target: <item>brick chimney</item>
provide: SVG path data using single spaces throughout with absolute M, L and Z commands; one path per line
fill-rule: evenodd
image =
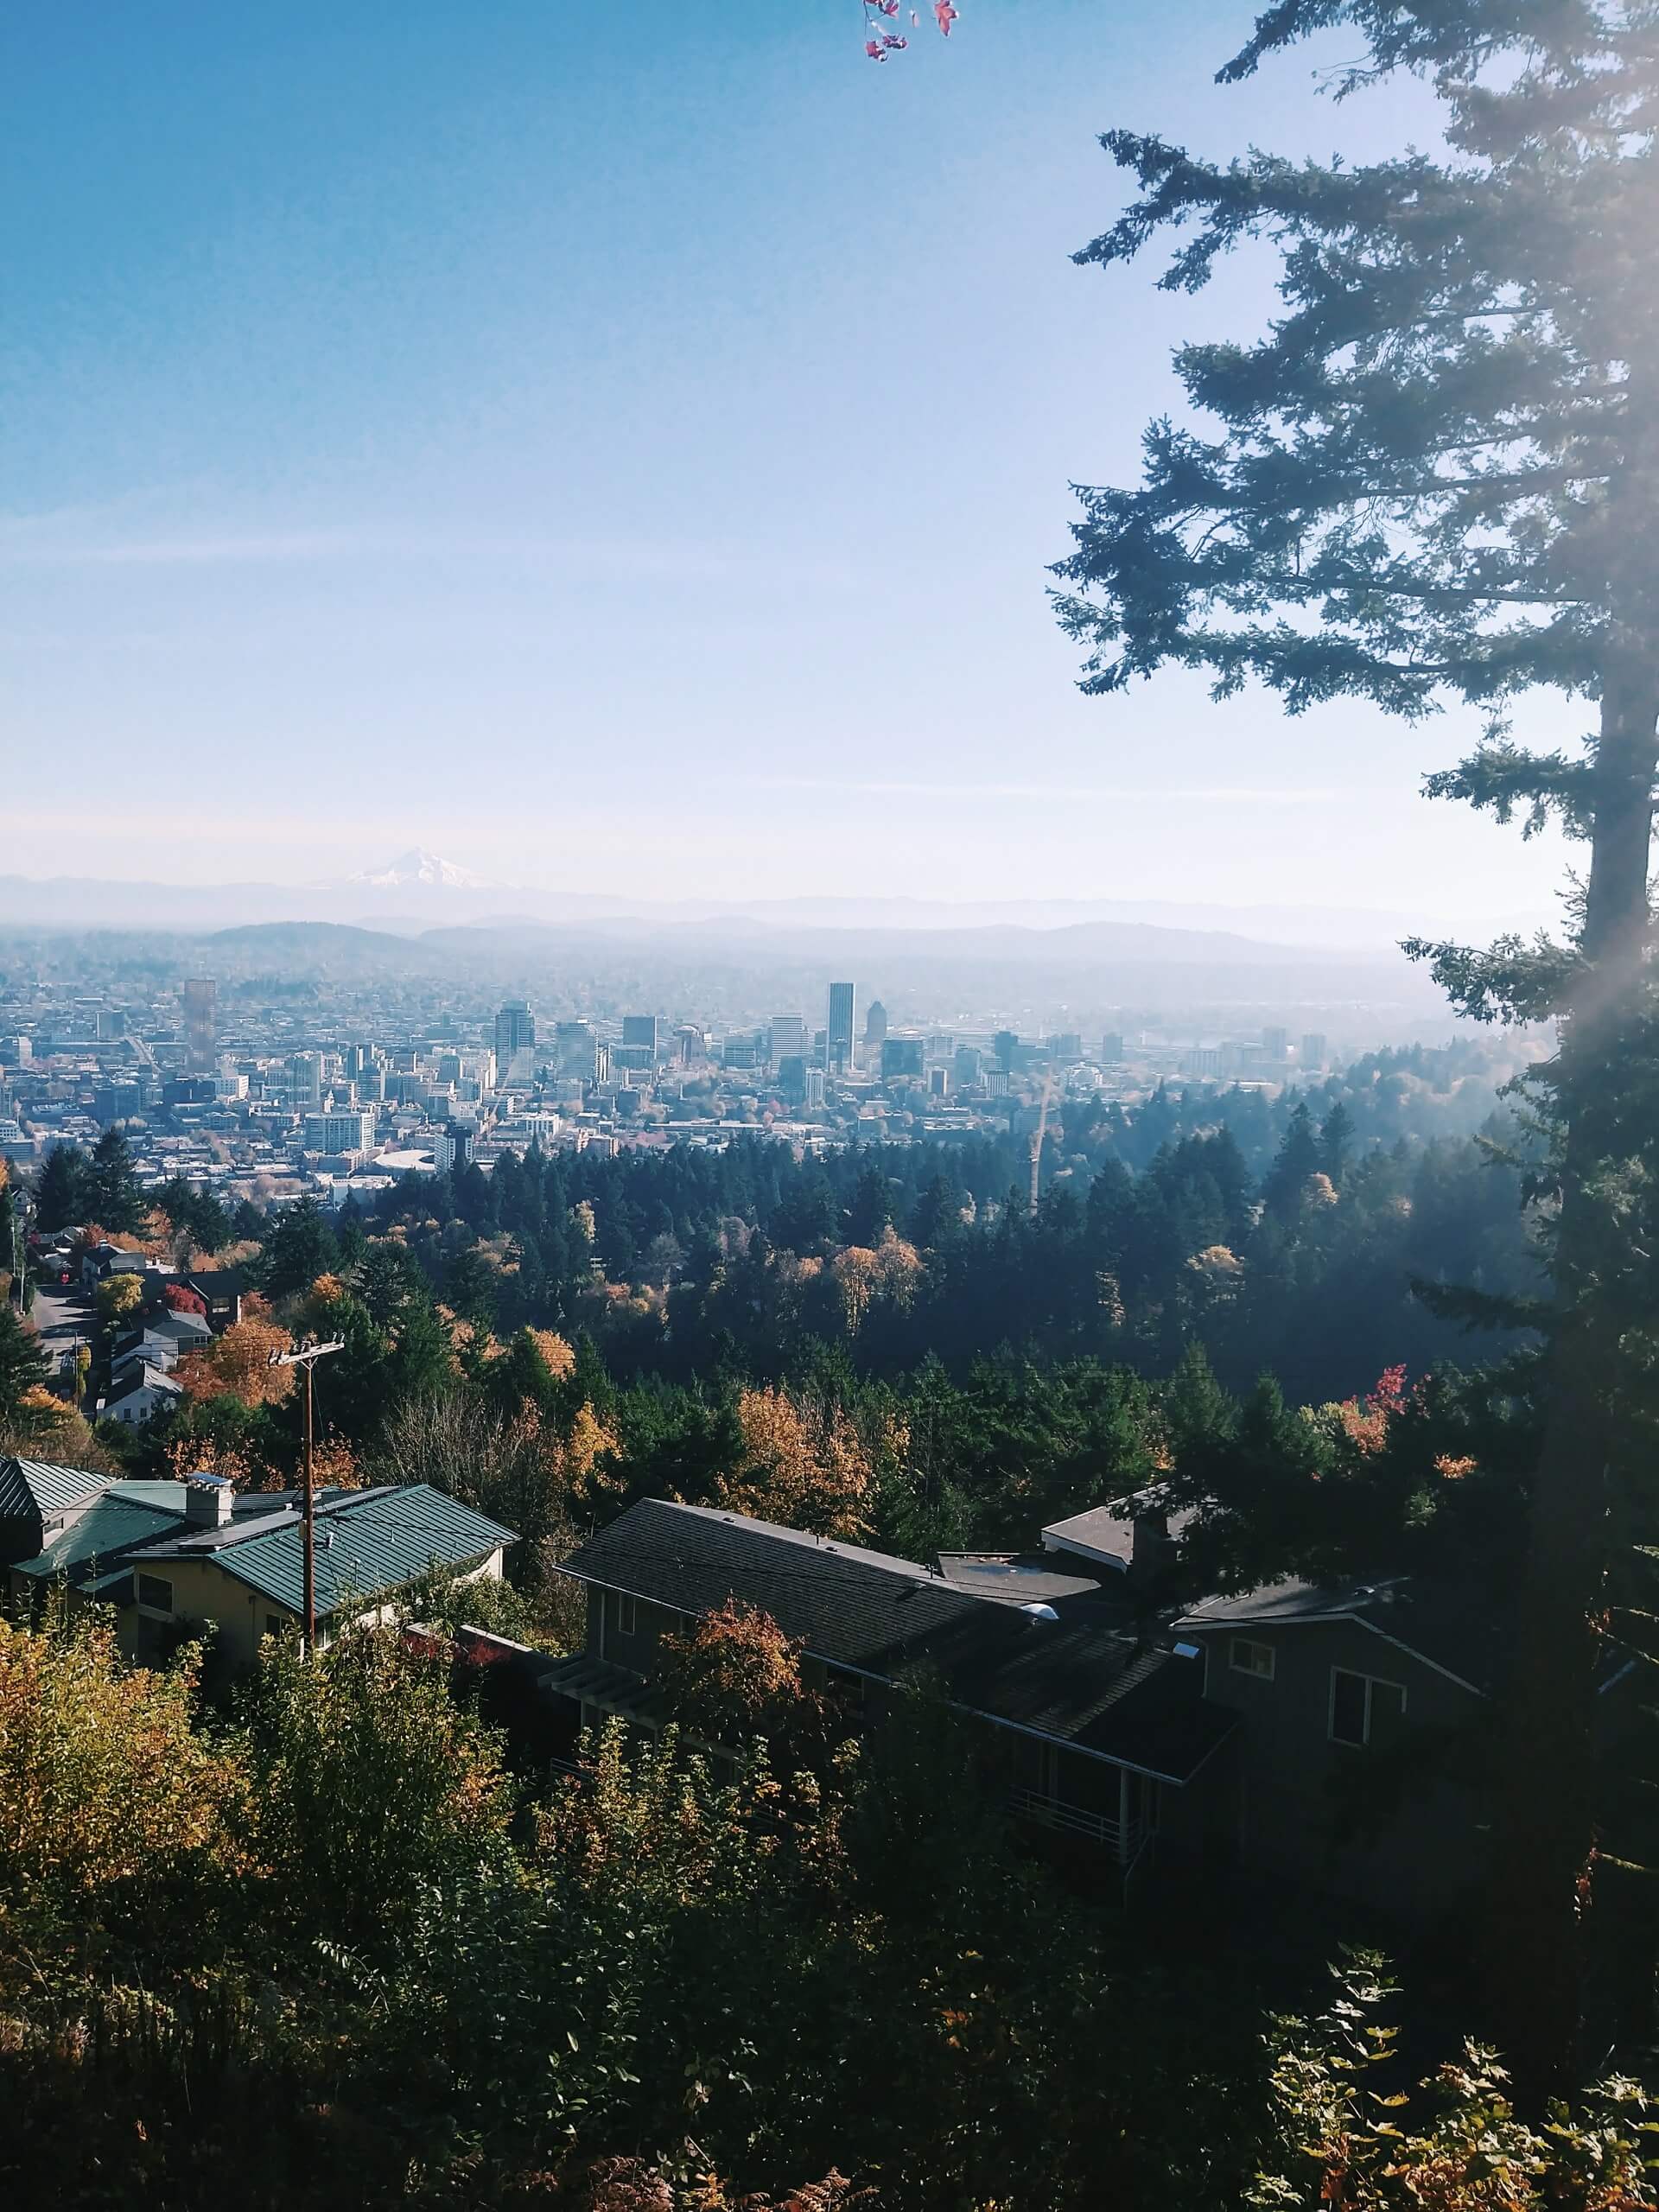
M 226 1526 L 232 1520 L 235 1492 L 228 1480 L 204 1472 L 194 1472 L 185 1478 L 184 1511 L 187 1526 L 194 1529 Z

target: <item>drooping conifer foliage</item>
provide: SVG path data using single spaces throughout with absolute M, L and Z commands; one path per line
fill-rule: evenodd
M 1184 231 L 1161 283 L 1193 290 L 1233 246 L 1268 239 L 1280 249 L 1282 313 L 1259 340 L 1185 346 L 1175 364 L 1190 401 L 1214 431 L 1154 423 L 1138 487 L 1086 491 L 1059 607 L 1064 625 L 1090 648 L 1084 689 L 1106 693 L 1168 664 L 1210 670 L 1222 695 L 1258 681 L 1295 710 L 1346 697 L 1415 717 L 1452 697 L 1488 710 L 1486 740 L 1427 787 L 1532 828 L 1555 818 L 1588 852 L 1576 929 L 1562 944 L 1417 947 L 1471 1014 L 1559 1018 L 1560 1047 L 1537 1077 L 1556 1146 L 1537 1192 L 1548 1201 L 1556 1284 L 1541 1453 L 1532 1478 L 1532 1563 L 1518 1595 L 1500 1904 L 1510 2019 L 1535 2082 L 1569 2068 L 1579 2002 L 1581 1911 L 1596 1841 L 1592 1700 L 1610 1568 L 1608 1504 L 1637 1514 L 1641 1358 L 1630 1357 L 1656 1289 L 1646 1224 L 1654 1137 L 1648 876 L 1659 699 L 1659 15 L 1648 0 L 1278 0 L 1222 75 L 1236 79 L 1310 35 L 1336 29 L 1363 46 L 1337 82 L 1348 95 L 1405 70 L 1427 78 L 1439 96 L 1446 149 L 1363 165 L 1295 163 L 1258 152 L 1224 165 L 1123 130 L 1103 142 L 1140 194 L 1080 261 L 1124 262 L 1167 230 Z M 1584 737 L 1538 753 L 1517 745 L 1504 721 L 1512 702 L 1541 686 Z

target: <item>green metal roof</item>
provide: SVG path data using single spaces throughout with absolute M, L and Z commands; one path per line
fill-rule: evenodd
M 128 1502 L 167 1508 L 180 1517 L 184 1515 L 187 1484 L 180 1479 L 130 1479 L 119 1477 L 111 1484 L 111 1493 Z
M 134 1549 L 149 1545 L 180 1529 L 181 1516 L 162 1504 L 144 1503 L 111 1492 L 96 1499 L 35 1558 L 16 1564 L 16 1571 L 36 1579 L 51 1580 L 63 1574 L 74 1586 L 83 1586 L 94 1573 L 100 1586 Z
M 320 1497 L 316 1517 L 315 1570 L 317 1613 L 325 1617 L 344 1604 L 374 1600 L 411 1582 L 433 1567 L 453 1568 L 473 1565 L 515 1538 L 512 1531 L 425 1484 Z M 297 1514 L 287 1510 L 240 1535 L 222 1528 L 199 1542 L 190 1537 L 156 1547 L 156 1555 L 205 1556 L 230 1575 L 296 1614 L 303 1605 L 302 1532 Z
M 44 1517 L 97 1494 L 110 1480 L 109 1476 L 86 1470 L 13 1457 L 0 1458 L 0 1519 Z

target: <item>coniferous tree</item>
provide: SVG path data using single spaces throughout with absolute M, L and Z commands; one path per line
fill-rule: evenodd
M 1649 857 L 1659 736 L 1659 16 L 1647 0 L 1274 0 L 1223 77 L 1238 79 L 1307 34 L 1342 27 L 1366 43 L 1340 87 L 1349 92 L 1405 69 L 1432 79 L 1450 151 L 1359 165 L 1294 163 L 1260 153 L 1220 167 L 1155 138 L 1115 131 L 1103 143 L 1141 195 L 1078 259 L 1103 265 L 1131 257 L 1167 226 L 1191 226 L 1161 283 L 1194 290 L 1235 245 L 1267 238 L 1281 245 L 1282 315 L 1261 340 L 1185 346 L 1176 363 L 1191 402 L 1220 424 L 1213 438 L 1164 420 L 1149 429 L 1140 487 L 1086 491 L 1060 617 L 1091 649 L 1084 688 L 1107 693 L 1168 663 L 1211 670 L 1223 695 L 1257 680 L 1295 710 L 1343 697 L 1418 716 L 1451 696 L 1489 711 L 1487 740 L 1427 788 L 1535 828 L 1554 817 L 1589 849 L 1579 925 L 1567 944 L 1503 940 L 1486 952 L 1421 944 L 1458 1003 L 1478 1018 L 1556 1016 L 1560 1042 L 1540 1077 L 1560 1133 L 1548 1190 L 1555 1203 L 1548 1387 L 1507 1707 L 1494 1946 L 1512 2050 L 1533 2089 L 1568 2070 L 1581 2005 L 1581 1897 L 1594 1850 L 1593 1685 L 1609 1575 L 1607 1486 L 1631 1503 L 1629 1344 L 1656 1306 L 1652 1249 L 1620 1217 L 1654 1118 L 1636 1074 L 1650 1039 Z M 1509 702 L 1538 686 L 1594 703 L 1595 726 L 1577 750 L 1523 751 L 1507 732 Z
M 10 1422 L 16 1416 L 26 1392 L 44 1383 L 48 1364 L 36 1335 L 24 1324 L 10 1301 L 0 1303 L 0 1421 Z
M 862 1167 L 848 1213 L 846 1226 L 849 1243 L 870 1248 L 880 1243 L 883 1232 L 892 1222 L 893 1211 L 891 1184 L 880 1166 L 873 1159 Z
M 1319 1136 L 1319 1167 L 1338 1189 L 1342 1184 L 1353 1142 L 1353 1117 L 1339 1099 L 1321 1122 Z
M 318 1277 L 334 1269 L 339 1252 L 332 1230 L 314 1198 L 306 1197 L 278 1215 L 266 1238 L 257 1266 L 264 1292 L 273 1299 L 309 1288 Z
M 36 1224 L 45 1231 L 80 1226 L 89 1218 L 92 1203 L 90 1166 L 86 1155 L 73 1145 L 55 1144 L 48 1150 L 35 1191 Z
M 137 1180 L 132 1148 L 122 1129 L 112 1125 L 103 1132 L 93 1151 L 88 1183 L 89 1200 L 94 1218 L 108 1230 L 131 1234 L 143 1224 L 145 1206 Z
M 1262 1186 L 1262 1201 L 1268 1213 L 1281 1221 L 1293 1220 L 1300 1210 L 1310 1178 L 1322 1171 L 1322 1154 L 1306 1103 L 1301 1101 L 1294 1109 L 1280 1148 Z

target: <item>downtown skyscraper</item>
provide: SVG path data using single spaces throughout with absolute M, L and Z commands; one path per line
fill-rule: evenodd
M 826 1068 L 830 1074 L 845 1075 L 853 1066 L 856 1008 L 856 987 L 853 982 L 835 982 L 830 985 L 826 1030 Z

